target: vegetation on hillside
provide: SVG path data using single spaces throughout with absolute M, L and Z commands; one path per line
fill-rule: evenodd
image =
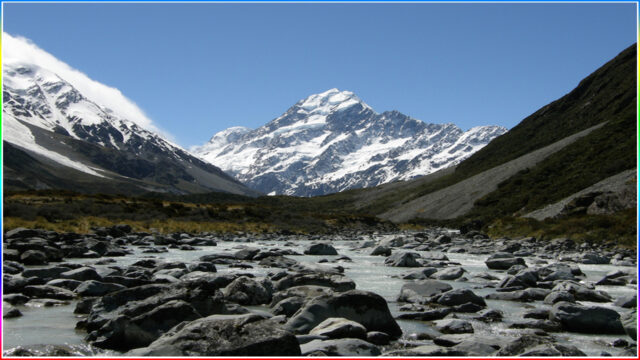
M 97 195 L 81 194 L 68 191 L 42 190 L 38 191 L 4 192 L 4 230 L 20 226 L 41 228 L 59 231 L 87 232 L 91 227 L 127 223 L 141 231 L 173 232 L 178 231 L 194 232 L 207 231 L 224 232 L 228 231 L 310 233 L 330 233 L 348 229 L 371 231 L 396 229 L 395 225 L 370 216 L 337 211 L 324 211 L 310 205 L 310 200 L 306 198 L 280 197 L 268 197 L 254 198 L 218 193 L 185 196 L 186 200 L 174 195 L 149 194 L 141 197 L 129 197 L 122 195 Z

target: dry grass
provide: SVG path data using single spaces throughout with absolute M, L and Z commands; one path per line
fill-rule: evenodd
M 262 223 L 248 222 L 245 223 L 219 222 L 180 221 L 171 219 L 163 220 L 135 221 L 127 220 L 118 221 L 99 217 L 83 217 L 71 220 L 64 220 L 51 222 L 41 217 L 39 217 L 34 220 L 28 220 L 12 217 L 4 218 L 3 229 L 5 231 L 19 227 L 43 229 L 59 232 L 89 233 L 93 227 L 99 227 L 112 226 L 121 223 L 129 224 L 137 232 L 155 232 L 164 234 L 177 232 L 194 233 L 210 232 L 221 233 L 239 232 L 260 233 L 269 232 L 278 230 L 271 225 Z

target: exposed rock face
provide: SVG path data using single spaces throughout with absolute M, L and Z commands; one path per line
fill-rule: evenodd
M 179 325 L 146 347 L 130 351 L 127 356 L 297 356 L 301 355 L 299 344 L 294 335 L 284 330 L 275 322 L 254 314 L 245 315 L 214 315 Z

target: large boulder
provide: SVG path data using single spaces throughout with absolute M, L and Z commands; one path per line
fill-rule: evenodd
M 313 340 L 301 346 L 301 351 L 303 356 L 317 355 L 320 356 L 357 356 L 361 357 L 366 356 L 377 356 L 381 354 L 379 348 L 375 345 L 360 339 L 335 339 L 333 340 Z
M 336 255 L 338 254 L 336 250 L 332 245 L 324 243 L 315 243 L 317 244 L 312 244 L 307 247 L 304 251 L 305 256 L 306 255 Z
M 400 267 L 419 267 L 423 265 L 417 260 L 421 257 L 418 253 L 412 252 L 398 252 L 393 254 L 385 259 L 385 263 L 387 266 Z
M 383 245 L 378 245 L 371 251 L 370 255 L 375 256 L 390 256 L 392 252 L 391 248 L 388 247 Z
M 407 283 L 402 286 L 400 294 L 397 300 L 401 302 L 423 303 L 430 302 L 435 297 L 445 292 L 452 290 L 452 286 L 446 283 L 434 280 L 426 280 Z
M 358 323 L 344 318 L 328 318 L 312 329 L 309 333 L 311 335 L 315 335 L 326 336 L 331 339 L 350 338 L 357 338 L 366 340 L 367 335 L 367 331 L 365 327 Z
M 571 293 L 577 301 L 605 302 L 609 302 L 612 301 L 611 296 L 607 293 L 601 290 L 596 290 L 585 285 L 574 281 L 562 281 L 555 286 L 552 290 L 554 292 L 561 291 L 565 291 Z
M 558 302 L 552 308 L 550 312 L 549 319 L 561 323 L 563 328 L 568 331 L 583 333 L 600 334 L 624 334 L 625 332 L 620 319 L 620 315 L 614 310 L 602 307 L 592 306 L 586 306 L 565 302 Z
M 463 275 L 465 271 L 463 268 L 459 267 L 450 267 L 452 268 L 447 268 L 440 270 L 437 272 L 431 275 L 431 277 L 440 280 L 454 280 L 459 278 Z
M 124 351 L 149 345 L 163 334 L 175 326 L 185 321 L 191 321 L 202 317 L 191 305 L 181 300 L 173 300 L 165 303 L 133 318 L 123 315 L 110 320 L 99 329 L 99 336 L 93 339 L 92 344 L 97 347 Z
M 35 277 L 43 280 L 41 281 L 47 282 L 51 280 L 58 279 L 62 273 L 66 272 L 71 270 L 71 268 L 63 266 L 52 266 L 48 267 L 33 269 L 25 269 L 21 275 L 26 278 Z
M 74 290 L 77 294 L 84 297 L 95 296 L 102 296 L 106 294 L 127 288 L 123 285 L 112 283 L 106 283 L 93 280 L 87 280 L 78 285 Z
M 46 255 L 43 251 L 35 250 L 25 250 L 20 256 L 20 260 L 23 264 L 28 265 L 44 265 L 48 264 L 48 259 Z
M 364 326 L 369 331 L 379 331 L 384 332 L 394 338 L 398 338 L 403 333 L 391 314 L 385 299 L 375 293 L 364 291 L 352 290 L 346 292 L 316 297 L 305 304 L 286 324 L 286 329 L 298 334 L 306 334 L 326 319 L 334 317 L 339 317 L 354 321 Z
M 94 280 L 98 281 L 102 281 L 102 277 L 97 273 L 95 269 L 88 267 L 83 267 L 74 269 L 60 274 L 60 277 L 66 279 L 71 279 L 81 281 Z
M 445 334 L 455 334 L 470 333 L 474 333 L 473 327 L 471 323 L 465 320 L 457 319 L 444 319 L 435 321 L 437 329 L 441 332 Z
M 304 299 L 308 299 L 323 295 L 331 295 L 335 293 L 331 288 L 322 286 L 308 285 L 302 285 L 289 288 L 285 290 L 279 291 L 273 294 L 271 306 L 273 307 L 275 304 L 285 299 L 292 297 L 299 297 Z
M 525 265 L 524 259 L 518 257 L 514 257 L 512 253 L 499 253 L 492 254 L 485 262 L 485 263 L 489 269 L 500 270 L 507 270 L 511 267 L 515 265 Z
M 437 303 L 442 305 L 449 306 L 453 306 L 462 305 L 468 303 L 472 303 L 484 307 L 487 305 L 484 299 L 477 295 L 472 291 L 468 289 L 456 289 L 454 290 L 450 290 L 444 293 L 437 298 Z
M 267 287 L 262 283 L 247 277 L 243 276 L 236 279 L 224 288 L 223 293 L 227 300 L 243 305 L 252 305 L 265 304 L 270 302 L 273 293 L 272 289 Z
M 277 290 L 284 290 L 296 286 L 307 285 L 311 285 L 327 287 L 339 292 L 355 289 L 355 283 L 350 279 L 342 275 L 332 274 L 324 272 L 311 272 L 307 273 L 296 273 L 288 274 L 274 283 L 274 288 Z
M 294 335 L 284 330 L 275 322 L 255 314 L 247 314 L 245 315 L 214 315 L 177 326 L 167 333 L 146 347 L 133 350 L 125 354 L 132 357 L 149 356 L 267 356 L 297 356 L 301 355 L 299 344 Z
M 32 285 L 30 286 L 26 286 L 22 291 L 23 294 L 34 298 L 42 298 L 62 300 L 70 300 L 76 297 L 74 293 L 66 289 L 59 287 L 48 285 Z

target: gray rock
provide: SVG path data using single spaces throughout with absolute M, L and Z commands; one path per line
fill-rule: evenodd
M 451 313 L 454 310 L 450 308 L 438 308 L 436 309 L 426 310 L 418 312 L 414 312 L 404 313 L 401 314 L 396 318 L 406 320 L 411 320 L 430 321 L 442 319 Z
M 7 294 L 14 293 L 22 291 L 27 284 L 27 279 L 20 275 L 3 274 L 2 286 L 3 288 L 3 294 Z
M 546 296 L 543 303 L 552 305 L 558 302 L 563 301 L 568 302 L 575 303 L 575 299 L 574 297 L 570 292 L 566 291 L 553 291 Z
M 316 273 L 298 273 L 288 274 L 274 283 L 274 288 L 277 290 L 284 290 L 292 287 L 304 285 L 311 285 L 327 287 L 331 288 L 332 290 L 340 292 L 355 289 L 355 283 L 350 279 L 342 275 L 314 272 Z
M 485 297 L 486 299 L 497 300 L 518 301 L 522 302 L 539 301 L 543 301 L 550 292 L 548 289 L 534 288 L 528 288 L 528 289 L 509 292 L 500 292 L 489 294 Z
M 354 321 L 342 318 L 328 318 L 320 323 L 309 332 L 310 335 L 317 335 L 326 336 L 330 339 L 355 338 L 366 340 L 367 332 L 364 326 Z
M 201 272 L 216 272 L 217 270 L 214 264 L 207 262 L 197 262 L 189 267 L 189 271 L 192 272 L 198 271 Z
M 467 353 L 461 350 L 433 345 L 423 345 L 407 349 L 396 350 L 384 353 L 383 356 L 409 356 L 432 357 L 450 357 L 454 356 L 458 357 L 467 356 Z
M 307 247 L 304 251 L 305 256 L 306 255 L 338 255 L 338 254 L 336 250 L 332 245 L 324 243 L 318 243 L 316 244 L 312 244 Z
M 465 271 L 463 268 L 459 267 L 455 267 L 451 268 L 446 268 L 439 271 L 431 275 L 431 277 L 440 280 L 454 280 L 459 278 L 463 275 Z
M 375 345 L 381 345 L 379 346 L 388 345 L 390 342 L 390 338 L 388 334 L 381 332 L 375 331 L 371 331 L 366 334 L 366 341 Z
M 478 296 L 472 291 L 468 289 L 456 289 L 454 290 L 450 290 L 444 293 L 437 298 L 437 303 L 443 305 L 447 306 L 451 306 L 462 305 L 468 303 L 472 303 L 483 307 L 487 305 L 484 299 Z
M 438 271 L 437 268 L 432 267 L 428 267 L 417 271 L 415 271 L 403 276 L 403 279 L 410 280 L 424 280 L 429 278 L 430 276 Z
M 637 341 L 637 326 L 638 320 L 637 311 L 635 310 L 623 315 L 621 318 L 622 323 L 625 333 L 635 341 Z
M 583 263 L 586 264 L 609 264 L 611 260 L 610 258 L 601 254 L 594 252 L 590 252 L 588 253 L 582 254 L 579 260 Z
M 498 322 L 502 321 L 503 317 L 503 315 L 502 311 L 494 309 L 486 309 L 481 312 L 480 312 L 479 316 L 474 318 L 476 320 L 488 323 L 494 322 Z
M 48 259 L 46 255 L 43 251 L 35 250 L 27 250 L 20 255 L 20 260 L 23 264 L 28 265 L 44 265 L 48 264 Z
M 623 296 L 617 299 L 614 303 L 614 305 L 619 306 L 625 308 L 636 308 L 637 306 L 637 294 L 633 294 L 629 295 Z
M 77 280 L 69 279 L 56 279 L 48 282 L 44 285 L 48 285 L 55 286 L 67 289 L 72 291 L 76 289 L 82 282 Z
M 66 289 L 54 286 L 48 285 L 34 285 L 30 286 L 26 286 L 22 291 L 22 293 L 30 297 L 39 298 L 44 298 L 62 300 L 70 300 L 76 297 L 74 293 Z
M 588 306 L 590 307 L 564 302 L 558 302 L 551 308 L 549 319 L 561 323 L 565 330 L 582 333 L 603 334 L 624 334 L 624 329 L 620 320 L 620 315 L 614 310 L 602 307 Z
M 335 293 L 331 288 L 322 286 L 308 285 L 302 285 L 289 288 L 285 290 L 279 291 L 273 294 L 271 306 L 273 307 L 277 303 L 284 299 L 291 297 L 299 297 L 306 300 L 319 296 L 324 295 L 331 295 Z
M 412 252 L 398 252 L 393 254 L 385 259 L 385 265 L 395 267 L 420 267 L 422 266 L 420 262 L 418 262 L 420 255 L 416 253 Z
M 122 285 L 111 283 L 105 283 L 93 280 L 88 280 L 81 283 L 74 291 L 79 295 L 85 297 L 101 296 L 120 290 L 124 289 L 126 288 Z
M 248 277 L 243 276 L 236 279 L 223 289 L 223 293 L 226 299 L 230 301 L 235 302 L 241 305 L 251 305 L 266 304 L 270 302 L 273 293 L 271 289 L 266 288 L 263 284 Z
M 60 278 L 68 279 L 72 279 L 80 281 L 94 280 L 98 281 L 102 281 L 102 277 L 97 273 L 95 269 L 87 267 L 83 267 L 74 269 L 60 274 Z
M 371 251 L 370 255 L 375 256 L 390 256 L 392 252 L 391 248 L 388 247 L 383 245 L 378 245 Z
M 393 318 L 390 312 L 386 302 L 381 296 L 370 292 L 355 290 L 351 290 L 346 292 L 323 296 L 316 297 L 305 304 L 286 324 L 286 329 L 298 334 L 304 334 L 308 332 L 327 318 L 336 317 L 342 317 L 356 322 L 362 324 L 369 331 L 379 331 L 387 333 L 394 338 L 398 338 L 402 333 L 401 329 Z
M 107 322 L 99 330 L 99 335 L 91 344 L 103 348 L 124 351 L 149 345 L 163 334 L 175 326 L 185 321 L 191 321 L 202 317 L 191 305 L 181 300 L 172 300 L 135 317 L 120 316 Z
M 26 303 L 29 301 L 29 297 L 26 296 L 21 294 L 6 294 L 8 295 L 3 295 L 3 302 L 6 302 L 12 305 L 21 305 Z
M 544 345 L 539 345 L 527 350 L 518 356 L 527 357 L 559 357 L 563 356 L 572 357 L 586 357 L 587 355 L 583 352 L 574 346 L 570 345 L 554 344 L 542 344 Z
M 2 264 L 3 266 L 3 273 L 6 274 L 11 274 L 13 275 L 18 274 L 24 271 L 24 267 L 19 263 L 14 261 L 10 261 L 5 259 Z
M 470 333 L 474 333 L 473 327 L 471 323 L 467 321 L 458 319 L 445 319 L 441 320 L 435 321 L 436 327 L 439 331 L 445 334 L 455 334 Z
M 604 291 L 592 289 L 588 287 L 583 284 L 572 281 L 562 281 L 555 286 L 552 290 L 553 292 L 560 291 L 566 291 L 572 294 L 577 301 L 607 302 L 612 301 L 611 297 Z
M 9 304 L 3 304 L 2 309 L 3 315 L 3 319 L 7 319 L 21 317 L 22 313 L 16 308 Z
M 424 280 L 415 282 L 407 283 L 402 286 L 400 294 L 398 298 L 398 302 L 426 303 L 431 301 L 433 297 L 434 297 L 452 289 L 451 285 L 435 280 Z
M 296 296 L 291 296 L 293 297 L 288 297 L 280 301 L 273 306 L 272 307 L 272 313 L 275 315 L 285 315 L 286 317 L 290 317 L 296 313 L 304 304 L 306 300 L 302 297 Z
M 276 323 L 254 314 L 245 315 L 214 315 L 177 326 L 167 333 L 146 347 L 133 350 L 124 355 L 135 357 L 142 356 L 297 356 L 301 355 L 299 344 L 295 336 L 284 330 Z
M 260 260 L 259 265 L 269 267 L 283 268 L 288 269 L 299 264 L 296 260 L 291 259 L 284 256 L 269 256 Z
M 451 349 L 463 352 L 468 356 L 475 356 L 486 357 L 493 356 L 500 347 L 496 341 L 492 341 L 488 339 L 477 339 L 466 339 L 461 342 Z
M 489 269 L 500 270 L 507 270 L 515 265 L 526 265 L 524 259 L 515 257 L 511 254 L 505 253 L 496 253 L 488 258 L 485 263 Z
M 333 340 L 314 340 L 305 344 L 300 347 L 303 356 L 307 356 L 314 353 L 319 352 L 323 353 L 326 356 L 377 356 L 381 354 L 379 348 L 375 345 L 360 339 L 335 339 Z

